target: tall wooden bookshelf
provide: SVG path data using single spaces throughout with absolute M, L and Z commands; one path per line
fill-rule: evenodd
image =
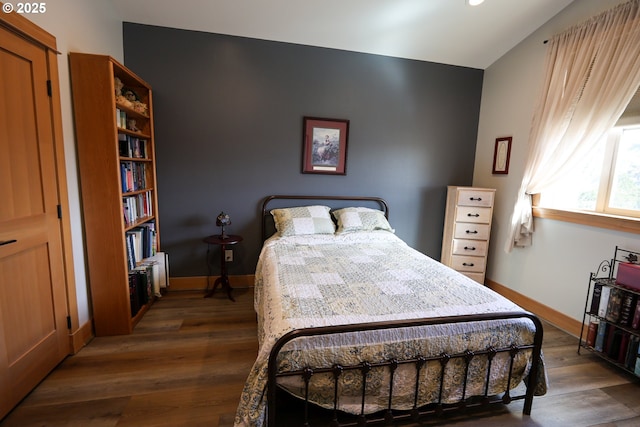
M 152 299 L 132 311 L 133 302 L 129 281 L 131 271 L 129 235 L 140 227 L 155 228 L 155 237 L 151 243 L 157 251 L 159 244 L 159 234 L 152 99 L 152 89 L 147 83 L 109 56 L 78 53 L 70 53 L 70 66 L 85 237 L 95 334 L 99 336 L 129 334 L 150 306 Z M 126 181 L 133 181 L 127 168 L 137 171 L 133 187 L 127 188 Z M 140 202 L 133 217 L 127 210 L 132 201 L 134 205 Z M 136 149 L 127 151 L 126 145 L 137 143 Z

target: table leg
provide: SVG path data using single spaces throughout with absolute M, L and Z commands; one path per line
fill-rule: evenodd
M 220 245 L 221 253 L 220 261 L 221 271 L 221 275 L 216 279 L 212 288 L 205 294 L 205 298 L 213 296 L 214 293 L 218 286 L 221 285 L 221 289 L 225 290 L 226 288 L 228 298 L 235 303 L 235 300 L 231 294 L 232 289 L 227 273 L 225 255 L 225 245 Z M 209 269 L 209 275 L 207 278 L 207 290 L 209 286 L 209 278 L 211 275 L 210 265 L 208 263 Z M 207 261 L 208 259 L 209 249 L 207 252 Z

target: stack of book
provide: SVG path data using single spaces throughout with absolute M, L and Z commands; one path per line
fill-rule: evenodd
M 129 161 L 123 161 L 120 163 L 122 192 L 124 193 L 143 190 L 147 188 L 146 169 L 146 165 L 145 163 Z
M 130 295 L 131 317 L 134 317 L 142 307 L 150 301 L 152 297 L 152 273 L 151 266 L 144 265 L 135 268 L 129 272 L 129 291 Z
M 150 221 L 132 229 L 126 232 L 126 242 L 127 258 L 129 270 L 134 270 L 142 260 L 156 255 L 157 245 L 155 226 L 155 221 Z
M 153 216 L 153 201 L 151 191 L 145 191 L 147 192 L 136 194 L 137 195 L 123 197 L 123 214 L 126 227 L 132 225 L 139 220 Z
M 168 256 L 163 252 L 159 252 L 154 255 L 143 260 L 134 268 L 129 271 L 129 289 L 131 313 L 131 317 L 135 316 L 143 306 L 150 302 L 154 298 L 159 298 L 162 296 L 161 291 L 169 287 Z
M 587 335 L 586 344 L 636 374 L 640 376 L 640 360 L 639 356 L 640 338 L 640 299 L 638 293 L 615 285 L 615 279 L 602 279 L 595 282 L 591 298 L 589 314 L 595 318 L 589 323 Z

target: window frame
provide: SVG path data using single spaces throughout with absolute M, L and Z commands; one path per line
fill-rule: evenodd
M 617 154 L 618 145 L 623 129 L 640 126 L 640 118 L 634 115 L 634 117 L 621 118 L 616 125 L 608 135 L 603 162 L 603 169 L 601 174 L 595 211 L 562 209 L 539 206 L 540 194 L 534 194 L 532 197 L 533 217 L 550 219 L 636 234 L 640 234 L 640 215 L 629 215 L 627 211 L 607 207 L 610 195 L 615 165 L 613 162 Z
M 533 216 L 537 218 L 550 219 L 595 227 L 636 234 L 640 234 L 640 218 L 594 212 L 564 210 L 537 206 L 539 199 L 539 193 L 533 196 Z
M 631 210 L 611 207 L 610 202 L 615 172 L 617 165 L 617 158 L 622 136 L 625 130 L 640 130 L 640 124 L 636 121 L 626 124 L 620 122 L 608 133 L 607 140 L 607 146 L 605 150 L 605 156 L 603 170 L 601 177 L 600 187 L 598 193 L 598 200 L 596 204 L 596 210 L 603 213 L 640 219 L 640 210 Z

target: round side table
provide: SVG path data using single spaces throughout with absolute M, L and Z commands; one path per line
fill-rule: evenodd
M 234 245 L 242 241 L 243 237 L 236 235 L 228 235 L 223 238 L 219 235 L 212 235 L 203 239 L 203 242 L 207 244 L 207 263 L 208 269 L 207 286 L 205 298 L 212 296 L 219 285 L 221 285 L 221 289 L 225 290 L 226 288 L 228 298 L 235 302 L 235 301 L 231 294 L 232 288 L 230 284 L 227 272 L 225 254 L 226 247 L 229 245 Z M 216 245 L 220 246 L 220 262 L 221 274 L 215 281 L 213 286 L 210 291 L 209 286 L 211 274 L 211 264 L 209 260 L 209 256 L 211 245 Z

